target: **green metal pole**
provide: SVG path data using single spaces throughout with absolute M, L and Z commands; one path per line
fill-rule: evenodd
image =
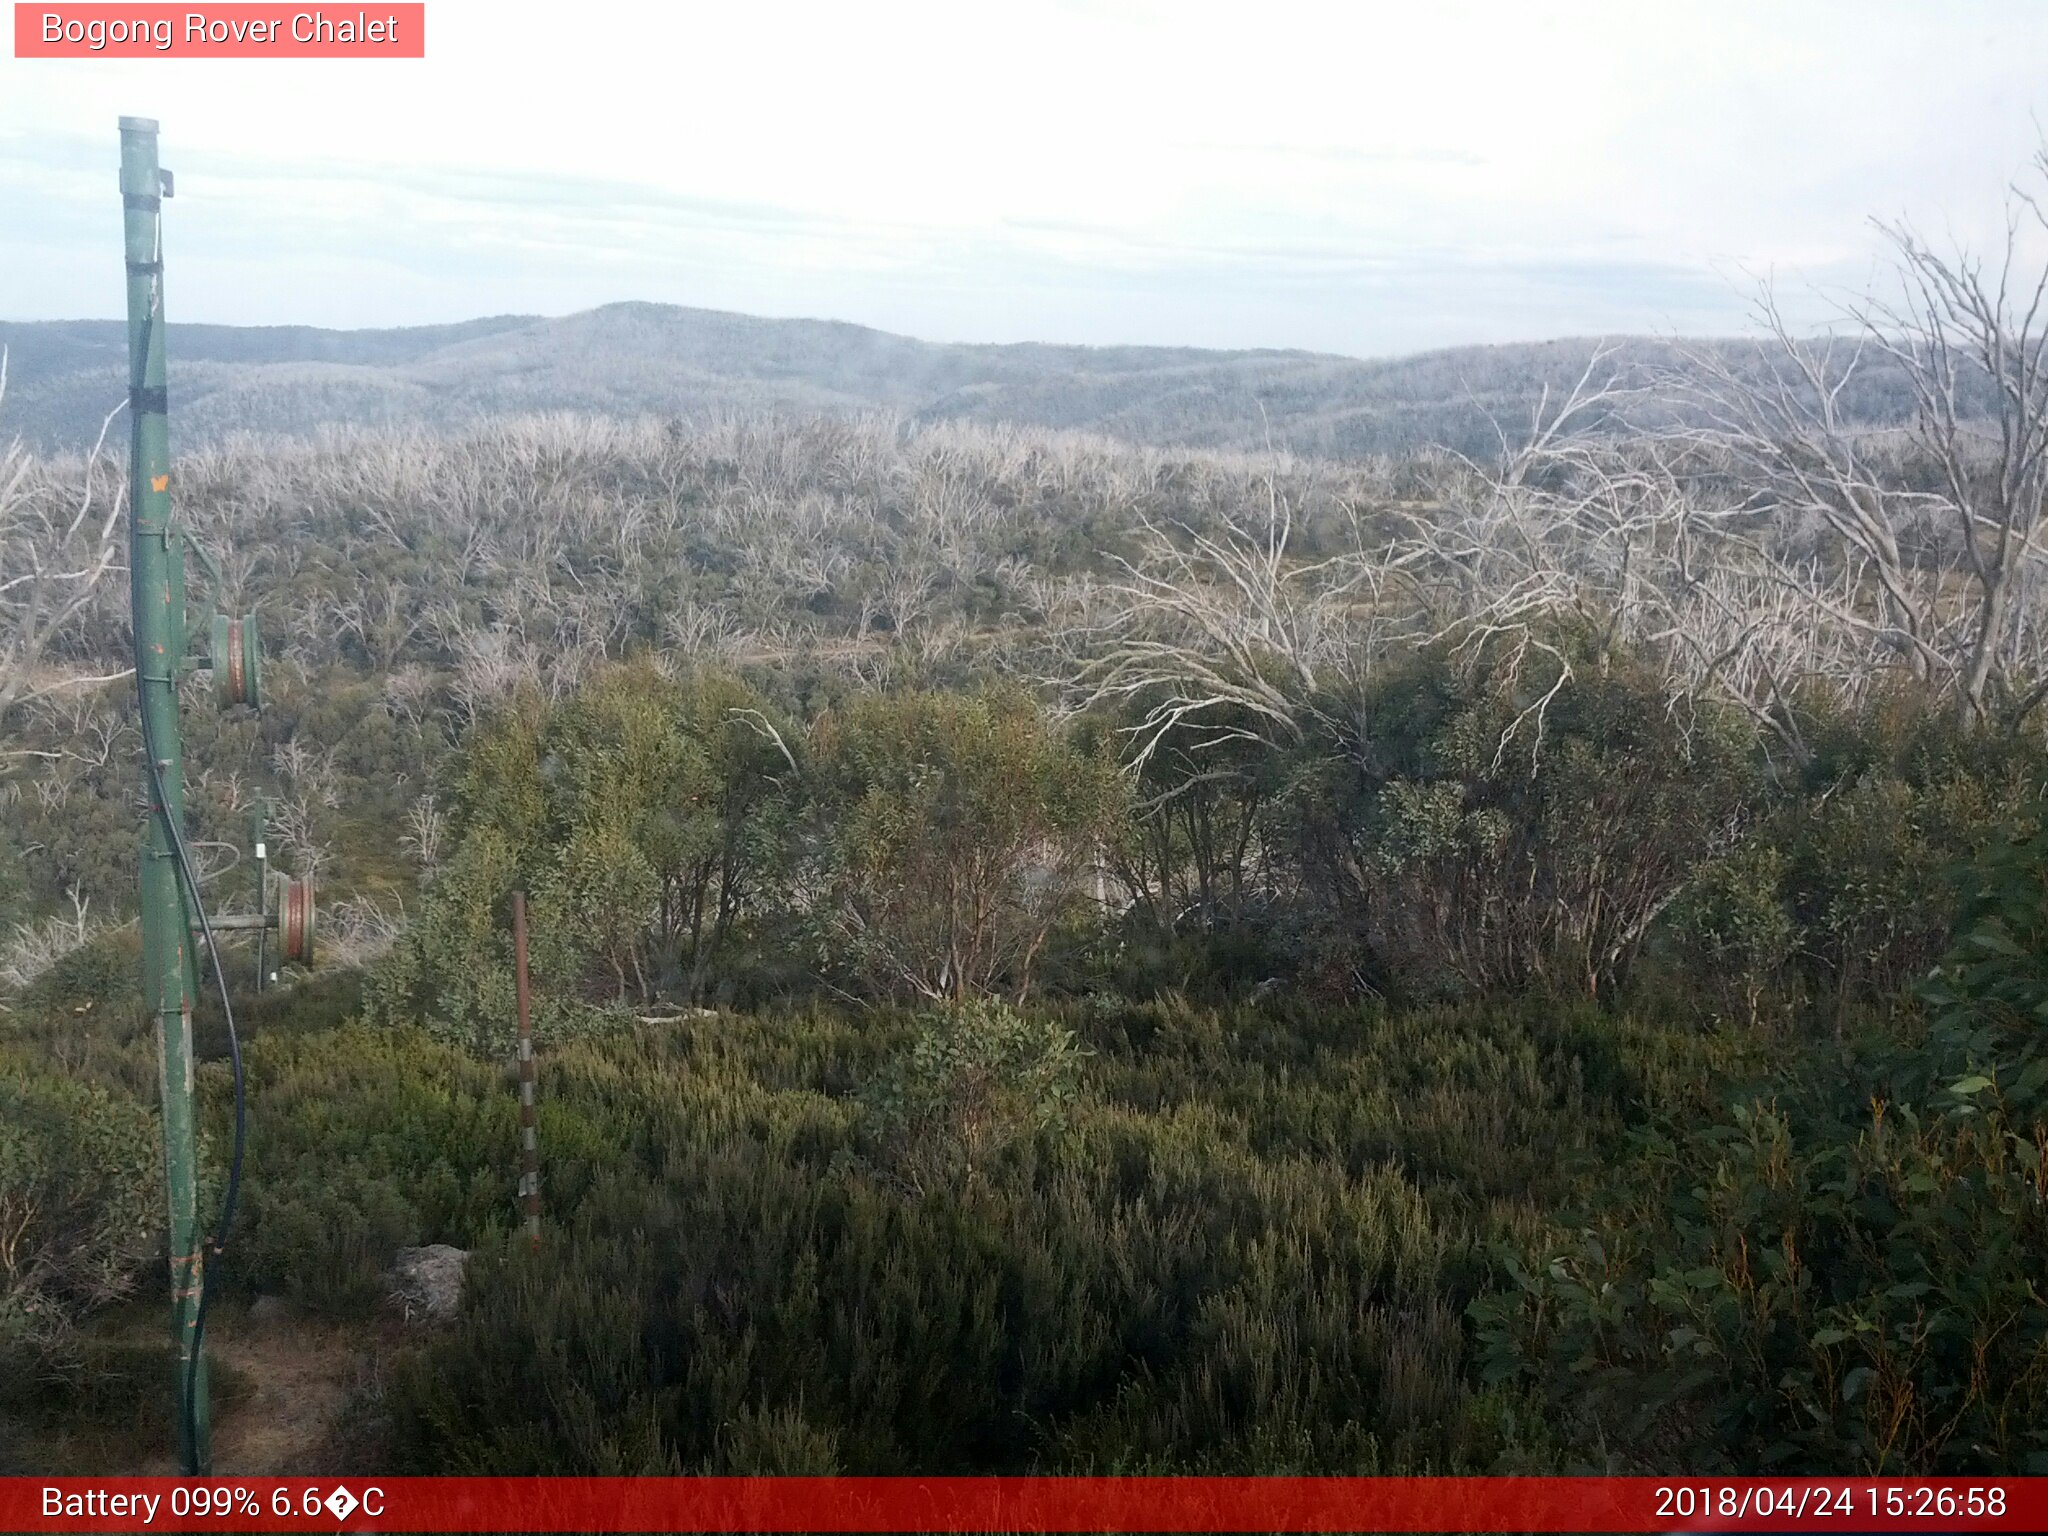
M 265 989 L 268 980 L 267 939 L 269 909 L 267 867 L 267 800 L 259 795 L 256 799 L 252 812 L 252 842 L 256 872 L 256 911 L 266 921 L 257 927 L 255 990 L 260 993 Z
M 143 777 L 151 814 L 140 867 L 145 994 L 157 1016 L 169 1222 L 173 1336 L 177 1367 L 174 1389 L 182 1468 L 188 1476 L 210 1471 L 208 1392 L 197 1329 L 204 1260 L 197 1211 L 197 1166 L 193 1084 L 192 1009 L 196 970 L 191 933 L 198 914 L 189 909 L 165 817 L 183 826 L 184 808 L 177 686 L 185 648 L 183 542 L 173 524 L 170 494 L 160 204 L 164 180 L 159 169 L 156 121 L 125 117 L 120 120 L 121 176 L 126 240 L 131 436 L 129 523 L 132 615 L 139 703 L 156 771 Z

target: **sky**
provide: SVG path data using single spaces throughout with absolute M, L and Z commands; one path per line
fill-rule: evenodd
M 428 0 L 425 60 L 0 60 L 0 319 L 115 317 L 122 308 L 116 118 L 155 116 L 178 193 L 166 211 L 167 300 L 172 320 L 355 327 L 433 323 L 501 313 L 563 314 L 622 299 L 853 321 L 928 339 L 1301 348 L 1360 356 L 1565 335 L 1741 331 L 1757 276 L 1770 276 L 1808 321 L 1880 272 L 1872 216 L 1909 217 L 1933 239 L 1980 247 L 2002 239 L 2007 185 L 2026 171 L 2048 118 L 2048 5 L 2035 0 L 1536 3 L 1073 0 L 1069 3 L 792 3 Z

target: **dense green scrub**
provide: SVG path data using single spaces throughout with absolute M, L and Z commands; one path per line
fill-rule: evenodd
M 1488 1288 L 1495 1245 L 1534 1242 L 1572 1185 L 1571 1160 L 1611 1142 L 1645 1101 L 1670 1098 L 1730 1047 L 1574 1009 L 1220 1011 L 1164 1003 L 1035 1012 L 724 1015 L 576 1040 L 548 1051 L 542 1069 L 548 1235 L 537 1256 L 511 1235 L 517 1106 L 503 1068 L 411 1029 L 264 1029 L 248 1043 L 253 1138 L 243 1228 L 225 1281 L 344 1316 L 370 1316 L 390 1251 L 412 1241 L 447 1241 L 478 1250 L 463 1320 L 390 1378 L 381 1404 L 393 1466 L 405 1470 L 862 1470 L 1474 1468 L 1548 1452 L 1518 1393 L 1480 1388 L 1471 1369 L 1466 1306 Z M 208 1096 L 217 1148 L 227 1109 L 217 1077 Z
M 1489 1466 L 1513 1444 L 1514 1402 L 1471 1386 L 1463 1309 L 1486 1284 L 1488 1243 L 1531 1234 L 1559 1186 L 1559 1158 L 1616 1130 L 1628 1091 L 1619 1080 L 1589 1088 L 1583 1058 L 1547 1038 L 1542 1022 L 1445 1013 L 1397 1021 L 1354 1010 L 1302 1020 L 1151 1005 L 1073 1018 L 1085 1068 L 1069 1111 L 978 1158 L 965 1131 L 984 1109 L 969 1093 L 905 1148 L 857 1089 L 911 1045 L 898 1021 L 730 1019 L 563 1049 L 549 1064 L 550 1235 L 538 1257 L 501 1242 L 488 1246 L 464 1323 L 398 1380 L 388 1405 L 407 1467 L 636 1471 L 713 1466 L 765 1471 L 1270 1469 Z
M 1061 721 L 1016 688 L 843 690 L 805 704 L 723 671 L 604 670 L 564 699 L 521 693 L 433 771 L 446 813 L 396 943 L 366 972 L 330 971 L 244 1003 L 253 1141 L 225 1295 L 283 1294 L 319 1315 L 370 1323 L 395 1248 L 444 1241 L 474 1251 L 464 1312 L 448 1331 L 394 1352 L 356 1412 L 359 1457 L 395 1471 L 574 1471 L 2043 1469 L 2048 1398 L 2042 1019 L 2048 1016 L 2048 849 L 2034 831 L 2044 758 L 2032 738 L 1964 730 L 1906 699 L 1812 709 L 1809 758 L 1789 763 L 1713 710 L 1680 711 L 1622 657 L 1559 682 L 1539 753 L 1500 750 L 1511 682 L 1420 654 L 1349 701 L 1357 741 L 1169 743 L 1135 774 L 1115 771 L 1117 716 Z M 133 930 L 111 929 L 40 970 L 0 1017 L 0 1424 L 77 1418 L 113 1376 L 93 1319 L 163 1284 L 153 1174 L 155 1061 L 135 996 Z M 538 1255 L 512 1236 L 517 1139 L 503 895 L 533 892 L 547 1219 Z M 219 1019 L 201 1004 L 206 1167 L 223 1168 L 230 1106 Z
M 1577 1204 L 1578 1235 L 1541 1266 L 1510 1265 L 1511 1290 L 1476 1305 L 1491 1380 L 1535 1383 L 1567 1436 L 1700 1459 L 1716 1452 L 1739 1466 L 2048 1471 L 2048 1104 L 2048 835 L 2037 832 L 1994 846 L 1963 874 L 1958 942 L 1918 990 L 1928 1012 L 1917 1028 L 1875 1032 L 1846 1049 L 1783 1062 L 1760 1093 L 1735 1096 L 1723 1115 L 1666 1118 L 1639 1134 L 1616 1179 Z
M 476 1251 L 461 1320 L 394 1363 L 359 1409 L 370 1457 L 392 1471 L 1550 1470 L 1577 1467 L 2022 1468 L 2038 1464 L 2044 1392 L 2039 1018 L 2044 848 L 2024 843 L 1995 857 L 1919 1021 L 1817 1039 L 1580 1002 L 1479 1002 L 1423 1008 L 1194 1005 L 1173 997 L 911 1010 L 822 1006 L 597 1029 L 547 1048 L 541 1076 L 547 1234 L 537 1255 L 513 1234 L 517 1104 L 509 1064 L 416 1029 L 338 1021 L 349 987 L 256 1012 L 247 1046 L 254 1139 L 226 1294 L 283 1293 L 323 1316 L 371 1319 L 395 1247 L 444 1240 Z M 29 1285 L 10 1272 L 8 1411 L 29 1421 L 87 1412 L 106 1366 L 84 1329 L 26 1328 L 20 1304 L 54 1304 L 71 1315 L 162 1284 L 134 1214 L 152 1200 L 151 1137 L 146 1045 L 80 1013 L 110 967 L 91 950 L 56 970 L 9 1020 L 5 1183 L 71 1215 Z M 209 1164 L 221 1165 L 229 1105 L 224 1071 L 205 1072 Z

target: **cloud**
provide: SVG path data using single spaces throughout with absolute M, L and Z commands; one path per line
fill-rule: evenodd
M 2000 185 L 2031 153 L 2048 100 L 2033 63 L 2048 52 L 2048 7 L 1996 0 L 1937 9 L 1887 0 L 1514 7 L 1453 1 L 1401 9 L 1275 1 L 1257 15 L 1202 1 L 959 8 L 930 3 L 671 8 L 436 0 L 428 60 L 404 65 L 0 61 L 0 305 L 14 318 L 117 313 L 113 117 L 153 112 L 180 180 L 170 247 L 180 314 L 219 321 L 396 324 L 639 298 L 858 320 L 942 339 L 1196 342 L 1360 352 L 1570 332 L 1740 328 L 1746 317 L 1735 268 L 1834 282 L 1859 279 L 1874 245 L 1865 216 L 1909 210 L 1975 244 L 1996 234 Z

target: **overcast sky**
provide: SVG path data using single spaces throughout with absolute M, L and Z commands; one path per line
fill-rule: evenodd
M 0 319 L 113 317 L 122 306 L 116 117 L 157 116 L 178 186 L 165 233 L 173 320 L 392 326 L 508 312 L 560 314 L 623 298 L 851 320 L 932 339 L 1296 347 L 1363 355 L 1569 334 L 1732 331 L 1742 325 L 1742 271 L 1775 271 L 1786 283 L 1861 284 L 1871 272 L 1870 214 L 1910 214 L 1932 234 L 1984 242 L 2001 229 L 2003 187 L 2030 159 L 2048 112 L 2048 5 L 2035 0 L 1572 4 L 1082 0 L 1066 3 L 603 4 L 603 0 L 429 0 L 425 61 L 0 61 Z

